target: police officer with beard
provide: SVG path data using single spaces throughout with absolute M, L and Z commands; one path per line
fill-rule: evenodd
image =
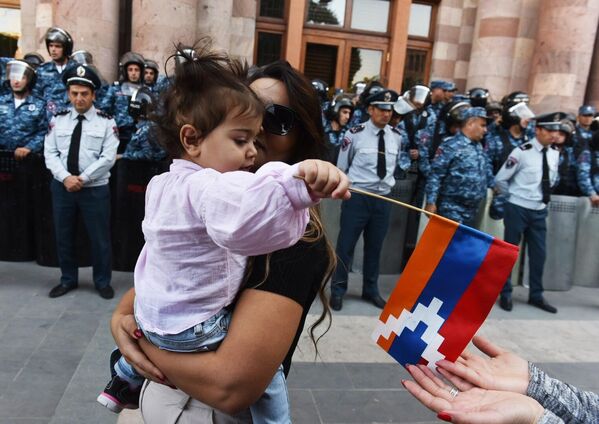
M 14 151 L 15 159 L 21 160 L 31 153 L 40 153 L 43 148 L 43 141 L 48 126 L 44 101 L 32 95 L 32 89 L 36 83 L 36 75 L 34 69 L 24 61 L 18 60 L 11 60 L 6 67 L 6 77 L 9 81 L 11 90 L 10 94 L 0 97 L 0 147 L 2 149 Z
M 577 175 L 577 180 L 579 188 L 585 196 L 588 196 L 591 202 L 594 207 L 599 207 L 599 132 L 596 132 L 589 143 L 584 147 L 578 158 Z
M 128 114 L 129 101 L 133 94 L 142 85 L 142 76 L 144 69 L 144 59 L 139 53 L 129 52 L 124 54 L 120 61 L 121 81 L 116 81 L 108 90 L 105 96 L 99 103 L 99 108 L 108 114 L 113 116 L 117 124 L 119 133 L 120 144 L 118 149 L 118 153 L 124 152 L 127 144 L 136 130 L 134 119 Z

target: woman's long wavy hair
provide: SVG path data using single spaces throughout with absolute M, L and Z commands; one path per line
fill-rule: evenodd
M 292 164 L 307 159 L 325 159 L 327 155 L 327 149 L 322 121 L 322 115 L 320 103 L 316 92 L 307 78 L 291 66 L 287 61 L 280 60 L 259 68 L 253 69 L 248 77 L 248 84 L 262 78 L 271 78 L 282 82 L 286 88 L 289 100 L 289 107 L 296 113 L 298 122 L 295 129 L 297 138 L 297 142 L 288 163 Z M 310 221 L 302 240 L 311 243 L 324 240 L 326 245 L 328 260 L 328 265 L 318 292 L 318 296 L 323 306 L 323 310 L 320 316 L 308 329 L 317 354 L 317 344 L 320 339 L 329 330 L 331 323 L 331 314 L 325 288 L 336 266 L 336 257 L 335 252 L 325 233 L 321 218 L 319 205 L 310 209 Z M 316 328 L 326 321 L 326 327 L 320 335 L 316 336 Z M 265 280 L 268 274 L 269 256 L 267 262 Z M 249 263 L 248 270 L 252 269 Z

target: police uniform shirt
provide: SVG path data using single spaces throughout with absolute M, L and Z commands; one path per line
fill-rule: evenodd
M 386 167 L 387 172 L 385 178 L 381 180 L 377 175 L 378 145 L 378 134 L 381 129 L 375 126 L 372 121 L 368 121 L 347 131 L 341 145 L 341 149 L 337 164 L 340 169 L 347 174 L 353 186 L 378 194 L 388 194 L 395 183 L 394 172 L 400 158 L 402 138 L 399 131 L 388 125 L 384 128 Z
M 495 177 L 496 186 L 499 191 L 508 195 L 508 202 L 531 210 L 542 210 L 547 206 L 542 201 L 543 196 L 541 187 L 543 159 L 542 146 L 536 138 L 513 150 Z M 546 154 L 549 171 L 550 186 L 554 187 L 558 180 L 559 151 L 548 145 Z
M 79 171 L 85 187 L 93 187 L 107 184 L 110 176 L 110 170 L 116 159 L 116 152 L 119 144 L 118 133 L 114 119 L 92 107 L 84 114 L 85 118 L 82 122 L 82 130 L 79 154 Z M 44 153 L 47 168 L 51 171 L 55 179 L 62 183 L 64 179 L 71 175 L 67 169 L 68 154 L 72 135 L 77 122 L 78 113 L 73 107 L 58 113 L 51 121 L 49 131 L 45 138 Z
M 0 145 L 2 149 L 13 150 L 20 147 L 24 147 L 30 150 L 34 153 L 39 153 L 42 151 L 44 138 L 48 125 L 44 101 L 32 95 L 30 95 L 20 101 L 18 107 L 16 100 L 12 92 L 7 95 L 0 97 Z

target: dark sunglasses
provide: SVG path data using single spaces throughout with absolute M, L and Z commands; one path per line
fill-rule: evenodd
M 265 111 L 262 125 L 265 131 L 272 134 L 283 136 L 288 135 L 295 126 L 296 116 L 295 112 L 291 109 L 285 106 L 277 104 L 270 104 L 265 106 Z

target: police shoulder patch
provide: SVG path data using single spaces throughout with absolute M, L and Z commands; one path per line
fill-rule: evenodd
M 514 157 L 510 156 L 506 161 L 505 165 L 506 169 L 510 169 L 514 167 L 518 162 L 518 160 Z
M 101 110 L 97 110 L 97 115 L 106 119 L 113 119 L 113 116 Z
M 61 108 L 63 109 L 58 109 L 54 111 L 53 115 L 55 116 L 59 116 L 68 114 L 71 111 L 67 108 Z
M 344 137 L 344 138 L 341 145 L 341 149 L 342 151 L 346 151 L 349 147 L 351 145 L 351 141 L 348 137 Z
M 349 133 L 355 134 L 360 132 L 364 130 L 366 126 L 364 124 L 360 124 L 356 126 L 351 128 L 349 131 L 351 132 Z
M 524 151 L 529 150 L 533 147 L 532 143 L 528 142 L 519 146 L 520 149 Z

